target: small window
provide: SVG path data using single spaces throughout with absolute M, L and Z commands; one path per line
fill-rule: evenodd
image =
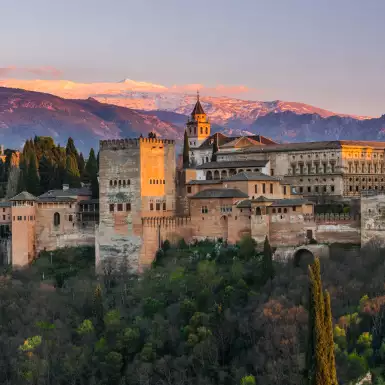
M 121 203 L 117 204 L 117 211 L 123 211 L 123 205 L 124 204 Z
M 307 190 L 310 194 L 311 190 L 311 187 L 309 187 L 311 186 L 307 187 Z
M 117 184 L 117 180 L 114 181 L 114 185 L 116 188 Z
M 209 213 L 208 212 L 208 207 L 207 206 L 202 206 L 201 211 L 203 214 Z
M 303 193 L 303 187 L 300 187 L 299 189 L 300 193 Z
M 73 220 L 73 216 L 71 215 L 69 215 L 69 221 L 72 222 Z
M 163 184 L 165 184 L 165 180 L 163 180 Z
M 126 203 L 126 210 L 127 212 L 131 211 L 131 203 Z
M 287 208 L 284 208 L 283 212 L 286 213 L 287 213 Z
M 258 193 L 258 186 L 256 183 L 255 188 L 255 193 Z
M 25 221 L 27 219 L 25 215 L 24 218 Z
M 126 180 L 123 180 L 123 185 L 125 188 L 126 184 Z
M 5 214 L 4 216 L 3 214 L 3 220 L 7 219 L 6 218 Z
M 152 202 L 150 204 L 150 210 L 153 211 L 154 210 L 154 206 Z
M 150 184 L 152 184 L 152 179 L 150 179 Z
M 163 211 L 166 211 L 166 202 L 163 202 Z
M 156 203 L 156 210 L 159 211 L 160 211 L 160 203 L 158 203 L 160 202 Z
M 110 204 L 109 206 L 109 210 L 110 212 L 114 212 L 114 204 Z
M 283 194 L 286 195 L 287 193 L 287 186 L 283 186 Z
M 59 226 L 60 224 L 60 215 L 57 211 L 55 214 L 54 212 L 54 226 Z
M 266 192 L 266 187 L 264 182 L 262 185 L 262 191 L 264 195 Z
M 131 179 L 127 180 L 127 185 L 130 185 L 130 180 Z
M 121 186 L 122 182 L 120 179 L 118 182 L 119 186 Z
M 282 209 L 281 211 L 281 208 L 278 208 L 278 213 L 281 213 Z
M 110 186 L 112 186 L 113 185 L 113 181 L 111 179 L 110 181 Z
M 273 185 L 274 184 L 270 183 L 270 194 L 273 194 Z
M 188 186 L 187 189 L 187 193 L 191 193 L 192 191 L 192 190 L 191 186 Z
M 331 185 L 331 192 L 334 192 L 335 190 L 335 189 L 334 185 Z
M 293 206 L 292 209 L 295 213 L 296 210 L 296 206 Z
M 276 209 L 274 207 L 272 210 L 272 213 L 276 213 Z
M 160 183 L 159 182 L 159 180 L 156 180 L 156 184 Z

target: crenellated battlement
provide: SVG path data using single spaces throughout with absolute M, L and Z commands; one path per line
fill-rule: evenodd
M 159 226 L 166 227 L 173 227 L 186 225 L 191 223 L 191 217 L 189 216 L 179 216 L 177 217 L 146 217 L 142 218 L 142 225 L 148 227 L 155 227 Z
M 167 145 L 171 145 L 176 144 L 174 140 L 167 139 L 145 138 L 131 138 L 127 139 L 120 139 L 100 140 L 100 150 L 117 150 L 124 149 L 139 148 L 141 143 L 162 144 Z
M 326 223 L 339 221 L 350 222 L 359 222 L 360 220 L 360 215 L 352 215 L 343 213 L 339 214 L 327 213 L 324 214 L 320 213 L 322 214 L 308 215 L 304 215 L 304 221 L 312 222 L 313 221 L 319 223 Z

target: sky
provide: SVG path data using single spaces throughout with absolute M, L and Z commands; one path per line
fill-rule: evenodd
M 385 11 L 385 0 L 126 0 L 0 0 L 0 77 L 54 79 L 63 79 L 81 82 L 115 82 L 126 78 L 160 84 L 170 87 L 174 85 L 202 84 L 206 87 L 222 86 L 224 94 L 245 99 L 258 100 L 281 100 L 302 102 L 341 113 L 378 116 L 385 113 L 385 51 L 384 47 L 385 25 L 383 18 Z

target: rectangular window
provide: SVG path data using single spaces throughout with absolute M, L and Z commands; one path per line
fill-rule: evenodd
M 126 209 L 127 213 L 129 211 L 131 211 L 131 203 L 126 203 Z
M 15 216 L 13 216 L 13 221 L 15 221 Z
M 318 186 L 315 186 L 315 192 L 318 193 L 319 191 L 319 190 Z
M 286 195 L 287 193 L 287 186 L 283 186 L 283 194 Z
M 18 216 L 17 218 L 19 222 L 20 221 L 22 220 L 22 216 Z
M 6 218 L 5 214 L 4 216 L 3 214 L 3 220 L 7 219 Z
M 271 176 L 274 176 L 274 169 L 271 169 L 270 172 L 271 172 Z
M 355 163 L 355 173 L 358 173 L 358 163 L 359 162 Z
M 334 192 L 335 190 L 335 188 L 333 184 L 331 187 L 331 192 Z
M 323 165 L 323 173 L 326 174 L 327 172 L 327 165 L 325 162 Z
M 311 189 L 310 185 L 307 189 L 307 190 L 310 194 L 311 191 Z
M 302 164 L 299 165 L 300 171 L 301 176 L 303 173 L 304 175 L 304 165 Z
M 188 186 L 187 189 L 187 193 L 191 193 L 192 191 L 192 190 L 191 186 Z
M 323 186 L 323 191 L 326 192 L 327 192 L 327 186 Z
M 114 212 L 114 204 L 110 204 L 109 207 L 110 212 Z
M 118 205 L 117 203 L 117 211 L 123 211 L 123 204 L 119 203 Z
M 154 210 L 154 206 L 152 202 L 150 204 L 150 210 L 153 211 Z
M 163 211 L 166 211 L 166 202 L 163 202 Z
M 160 209 L 160 203 L 158 203 L 160 202 L 156 203 L 156 210 L 159 211 Z
M 204 214 L 208 213 L 208 207 L 206 206 L 202 206 L 201 210 L 202 214 Z
M 262 191 L 264 195 L 266 192 L 266 187 L 264 182 L 262 185 Z
M 258 186 L 256 183 L 255 188 L 255 193 L 258 193 Z
M 5 208 L 3 208 L 3 212 L 5 212 Z
M 26 216 L 24 216 L 24 220 L 26 220 Z
M 300 193 L 303 193 L 303 187 L 300 187 L 299 189 Z
M 274 184 L 270 183 L 270 194 L 273 194 L 273 185 Z
M 296 206 L 293 206 L 292 209 L 295 213 L 296 210 Z
M 331 172 L 334 173 L 335 171 L 335 163 L 331 163 Z

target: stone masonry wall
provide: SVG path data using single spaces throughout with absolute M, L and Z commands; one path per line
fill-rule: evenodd
M 361 196 L 361 245 L 364 246 L 371 242 L 375 242 L 384 245 L 385 243 L 385 194 L 377 194 L 370 196 Z

